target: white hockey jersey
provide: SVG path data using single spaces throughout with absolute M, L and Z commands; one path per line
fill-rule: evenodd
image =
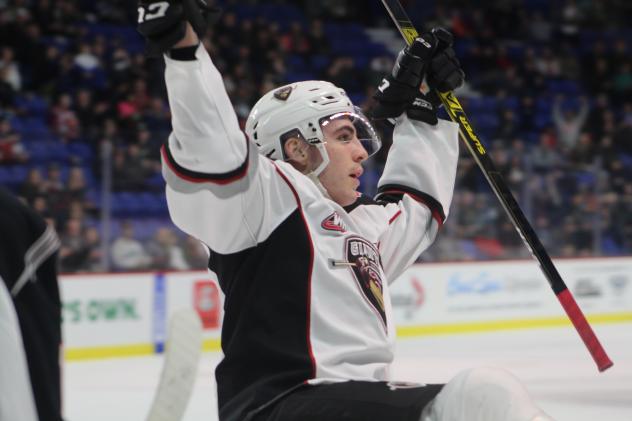
M 216 273 L 226 298 L 222 335 L 224 358 L 216 370 L 220 421 L 243 421 L 251 412 L 298 385 L 350 380 L 387 381 L 393 356 L 395 332 L 388 286 L 431 244 L 446 216 L 452 198 L 458 153 L 457 125 L 443 120 L 435 127 L 401 117 L 394 130 L 394 142 L 374 200 L 360 196 L 356 203 L 344 208 L 325 197 L 312 181 L 288 164 L 261 157 L 240 129 L 220 75 L 203 47 L 198 48 L 195 61 L 177 61 L 166 57 L 166 80 L 172 116 L 173 132 L 162 150 L 163 174 L 167 182 L 166 194 L 171 218 L 180 229 L 204 242 L 210 250 L 209 267 Z

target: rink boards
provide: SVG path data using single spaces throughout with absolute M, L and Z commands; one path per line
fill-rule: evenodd
M 169 273 L 142 273 L 65 275 L 61 277 L 65 359 L 83 359 L 150 354 L 163 351 L 168 318 L 179 307 L 193 307 L 199 312 L 205 328 L 205 350 L 219 350 L 223 298 L 213 274 L 206 272 L 173 272 Z M 414 265 L 389 287 L 399 336 L 420 336 L 568 325 L 572 329 L 563 311 L 536 263 L 529 261 L 499 261 L 495 262 L 447 263 Z M 632 321 L 632 257 L 618 258 L 557 260 L 555 265 L 591 323 L 611 323 Z

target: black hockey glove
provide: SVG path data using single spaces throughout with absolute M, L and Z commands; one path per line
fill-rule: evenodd
M 437 111 L 442 105 L 442 104 L 437 92 L 449 92 L 461 86 L 464 81 L 464 73 L 452 47 L 453 43 L 453 37 L 451 33 L 442 28 L 434 28 L 431 33 L 437 38 L 438 42 L 435 52 L 426 70 L 426 81 L 430 90 L 425 95 L 420 93 L 415 98 L 406 111 L 409 118 L 422 121 L 434 125 L 438 124 Z
M 409 118 L 433 125 L 438 123 L 437 111 L 442 104 L 435 90 L 446 92 L 456 89 L 463 83 L 464 74 L 452 48 L 453 38 L 449 32 L 442 28 L 435 28 L 429 33 L 423 34 L 422 38 L 427 39 L 433 48 L 429 48 L 422 43 L 418 44 L 416 39 L 409 51 L 423 51 L 422 46 L 426 48 L 425 60 L 418 56 L 423 61 L 422 70 L 419 81 L 415 86 L 401 84 L 399 93 L 393 90 L 387 98 L 386 92 L 379 89 L 374 98 L 380 103 L 374 108 L 373 117 L 377 119 L 399 117 L 405 110 Z M 395 64 L 393 74 L 384 79 L 381 86 L 390 84 L 391 79 L 396 79 L 396 73 L 399 64 Z M 425 75 L 430 91 L 424 95 L 419 89 Z M 400 62 L 401 53 L 396 62 Z M 403 93 L 405 85 L 408 91 Z
M 421 95 L 419 89 L 429 63 L 438 44 L 438 39 L 431 33 L 426 33 L 415 39 L 411 45 L 400 51 L 391 74 L 384 78 L 373 97 L 378 101 L 371 114 L 374 119 L 386 119 L 399 117 L 413 102 L 417 96 Z
M 186 21 L 190 22 L 194 30 L 200 38 L 204 36 L 207 28 L 216 21 L 220 13 L 219 9 L 208 5 L 205 0 L 140 0 L 138 6 L 138 30 L 147 40 L 146 51 L 149 56 L 158 56 L 166 52 L 185 36 L 186 30 Z
M 443 93 L 455 90 L 463 84 L 465 76 L 460 64 L 452 47 L 453 43 L 453 37 L 451 33 L 442 28 L 436 28 L 431 31 L 438 38 L 438 44 L 437 49 L 426 71 L 427 83 L 431 90 Z

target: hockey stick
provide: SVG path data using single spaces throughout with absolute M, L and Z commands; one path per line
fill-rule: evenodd
M 169 330 L 166 347 L 165 358 L 160 380 L 153 402 L 148 414 L 146 421 L 181 421 L 192 393 L 202 349 L 202 326 L 198 315 L 193 309 L 182 309 L 173 314 L 169 322 Z
M 613 365 L 573 296 L 562 279 L 536 234 L 524 215 L 515 199 L 500 174 L 496 169 L 484 146 L 475 133 L 459 101 L 452 92 L 439 93 L 442 102 L 452 121 L 459 125 L 459 134 L 493 190 L 531 254 L 538 262 L 541 269 L 558 299 L 593 358 L 598 367 L 599 371 L 604 371 Z M 407 44 L 410 45 L 418 35 L 417 31 L 398 0 L 381 0 Z

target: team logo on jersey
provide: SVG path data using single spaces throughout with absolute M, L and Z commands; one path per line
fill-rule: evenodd
M 290 95 L 293 89 L 291 86 L 287 86 L 279 89 L 274 92 L 273 96 L 277 99 L 284 101 L 286 101 Z
M 321 226 L 324 229 L 330 231 L 334 231 L 343 233 L 347 231 L 346 227 L 338 213 L 334 211 L 334 212 L 322 221 Z
M 353 236 L 346 239 L 345 247 L 347 260 L 355 278 L 361 290 L 371 306 L 381 319 L 386 330 L 386 317 L 383 293 L 383 282 L 381 276 L 381 266 L 379 254 L 376 247 L 368 241 L 362 238 Z

